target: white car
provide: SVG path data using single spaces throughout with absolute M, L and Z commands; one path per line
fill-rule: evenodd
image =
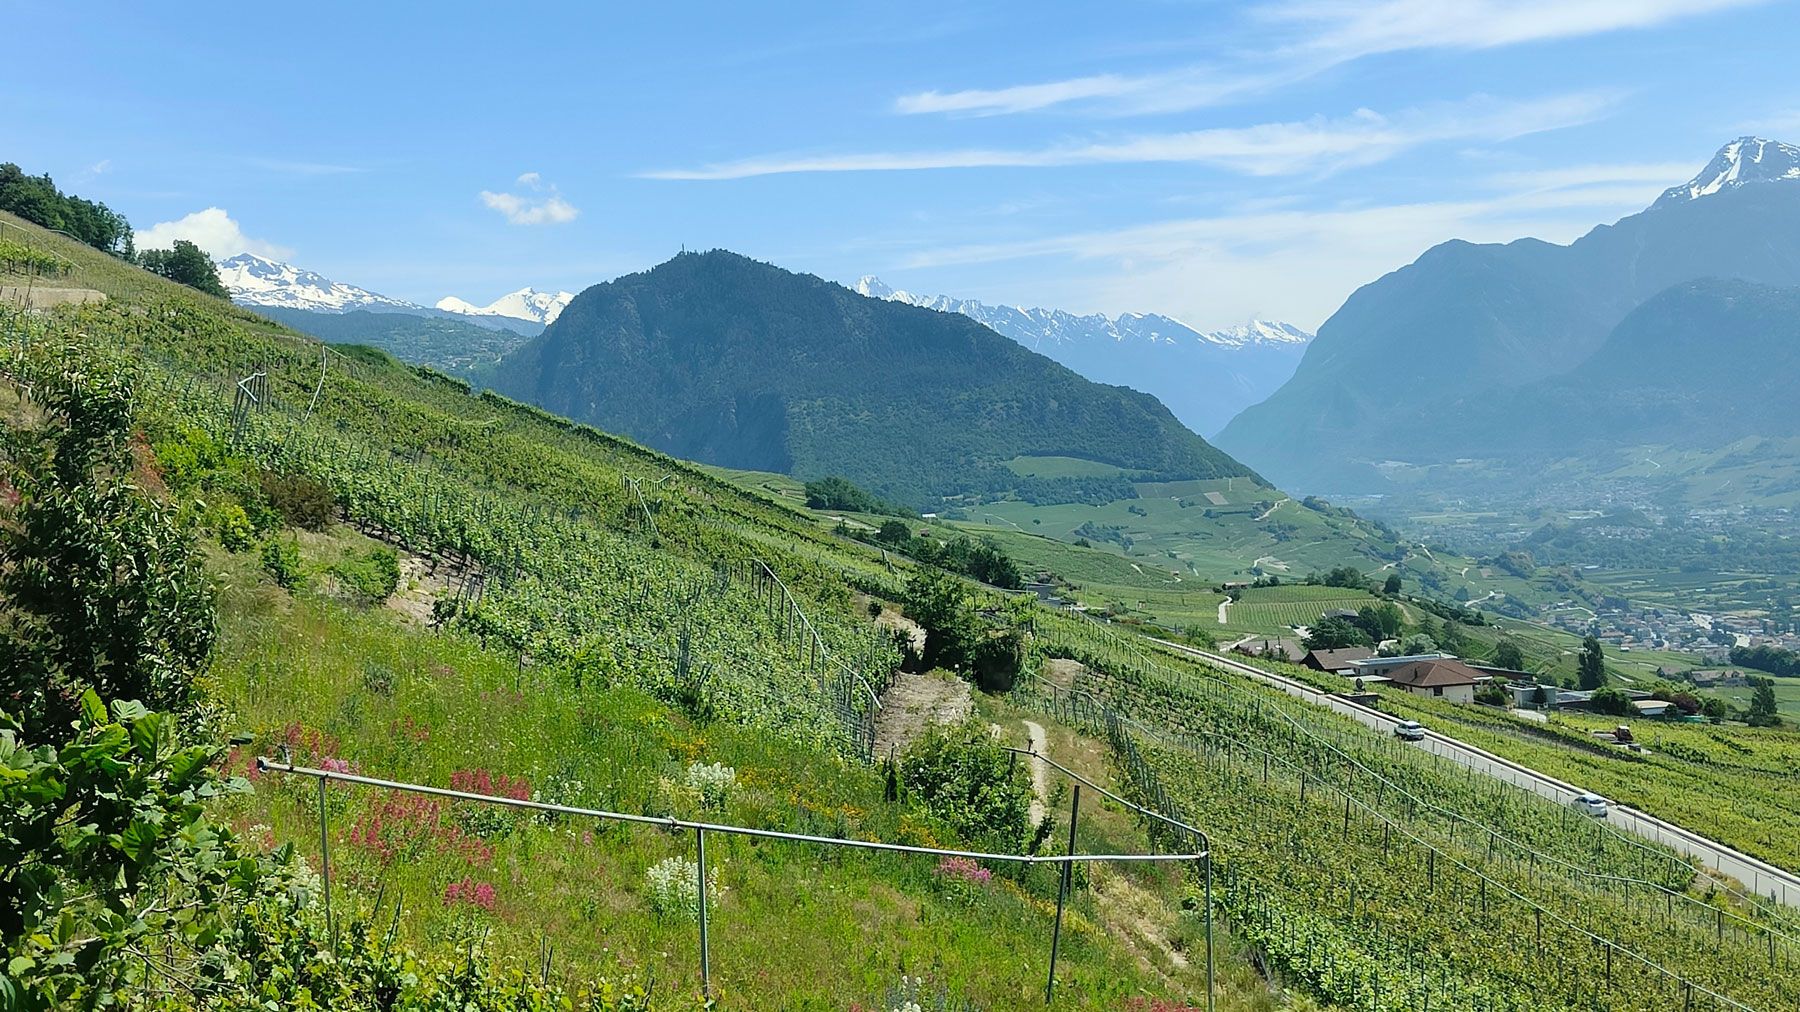
M 1595 818 L 1606 818 L 1608 814 L 1608 806 L 1606 801 L 1599 796 L 1591 793 L 1583 792 L 1575 796 L 1571 803 L 1576 810 L 1582 813 Z
M 1399 738 L 1406 741 L 1423 741 L 1426 736 L 1425 728 L 1419 723 L 1411 720 L 1404 720 L 1397 723 L 1394 728 L 1394 734 Z

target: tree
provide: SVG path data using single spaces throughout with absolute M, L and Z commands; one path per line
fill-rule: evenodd
M 1590 635 L 1584 641 L 1578 663 L 1578 684 L 1582 690 L 1597 690 L 1605 686 L 1607 679 L 1604 663 L 1604 655 L 1602 646 L 1597 638 Z
M 1509 638 L 1503 638 L 1496 644 L 1490 661 L 1494 666 L 1516 671 L 1522 670 L 1526 661 L 1522 650 L 1516 642 Z
M 1403 582 L 1401 577 L 1398 572 L 1391 572 L 1386 579 L 1383 588 L 1384 594 L 1391 596 L 1399 594 L 1403 587 Z
M 1774 679 L 1762 676 L 1750 676 L 1748 683 L 1752 690 L 1752 697 L 1747 712 L 1747 722 L 1756 726 L 1778 726 L 1780 722 L 1777 710 Z
M 1616 716 L 1627 716 L 1634 712 L 1630 698 L 1622 691 L 1607 687 L 1596 689 L 1589 703 L 1596 712 Z
M 134 482 L 128 440 L 133 384 L 123 364 L 76 346 L 40 349 L 23 364 L 45 419 L 39 426 L 6 430 L 2 487 L 15 504 L 0 507 L 0 703 L 17 715 L 27 742 L 66 741 L 84 691 L 92 689 L 103 699 L 137 701 L 158 710 L 178 710 L 188 704 L 195 674 L 203 668 L 215 638 L 212 592 L 194 550 L 191 526 L 179 522 L 175 511 L 145 495 Z
M 176 239 L 170 250 L 147 250 L 139 254 L 139 264 L 151 272 L 216 297 L 227 298 L 229 294 L 220 280 L 215 265 L 208 255 L 188 239 Z
M 1531 703 L 1536 706 L 1543 706 L 1547 704 L 1548 700 L 1547 692 L 1543 684 L 1538 684 L 1531 695 Z
M 925 628 L 927 635 L 921 662 L 928 668 L 962 669 L 968 664 L 979 633 L 978 620 L 968 603 L 962 582 L 944 571 L 924 566 L 909 579 L 903 598 L 905 614 Z
M 909 525 L 902 520 L 889 520 L 883 522 L 875 537 L 877 541 L 892 547 L 903 549 L 912 539 L 912 533 Z
M 1303 644 L 1310 650 L 1322 650 L 1371 645 L 1372 641 L 1368 634 L 1357 624 L 1345 618 L 1335 616 L 1322 619 L 1312 627 Z
M 1356 624 L 1369 634 L 1372 639 L 1378 641 L 1397 637 L 1404 627 L 1404 614 L 1393 602 L 1381 602 L 1374 605 L 1366 605 L 1359 610 Z

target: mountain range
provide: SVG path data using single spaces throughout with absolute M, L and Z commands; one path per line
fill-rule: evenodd
M 397 313 L 425 317 L 445 317 L 465 320 L 489 328 L 501 328 L 531 336 L 556 316 L 574 295 L 566 292 L 546 293 L 527 287 L 504 296 L 486 306 L 477 306 L 455 297 L 447 297 L 432 308 L 386 296 L 352 285 L 336 282 L 318 273 L 247 252 L 221 260 L 217 265 L 220 280 L 235 303 L 256 308 L 275 308 L 319 314 L 341 314 L 361 311 L 378 314 Z M 342 326 L 332 325 L 333 332 L 342 332 Z
M 961 313 L 1097 382 L 1128 386 L 1155 395 L 1186 425 L 1204 435 L 1211 436 L 1243 409 L 1266 398 L 1291 376 L 1313 335 L 1290 324 L 1257 320 L 1225 330 L 1204 332 L 1166 315 L 1131 313 L 1110 317 L 1100 314 L 1078 315 L 1061 310 L 993 305 L 945 296 L 923 296 L 890 287 L 874 276 L 864 276 L 854 288 L 861 294 L 945 312 Z
M 485 378 L 499 392 L 630 437 L 674 455 L 731 467 L 785 472 L 808 478 L 837 473 L 889 499 L 916 505 L 947 497 L 989 495 L 1013 490 L 1023 480 L 1005 465 L 1017 457 L 1075 457 L 1152 481 L 1252 475 L 1251 470 L 1185 429 L 1154 396 L 1093 382 L 966 317 L 861 294 L 810 275 L 797 274 L 726 251 L 683 254 L 653 269 L 588 288 L 539 336 L 507 355 Z M 1082 488 L 1082 478 L 1033 478 L 1060 487 L 1043 493 L 1116 499 L 1131 494 L 1124 477 L 1100 490 Z
M 573 293 L 562 291 L 551 293 L 527 287 L 507 294 L 485 306 L 477 306 L 453 296 L 439 300 L 435 305 L 437 309 L 455 314 L 482 317 L 500 317 L 544 324 L 552 323 L 574 297 Z
M 1287 487 L 1314 492 L 1392 492 L 1394 474 L 1422 467 L 1487 467 L 1497 482 L 1532 484 L 1543 463 L 1589 456 L 1596 467 L 1611 463 L 1620 447 L 1661 439 L 1696 447 L 1747 435 L 1798 436 L 1791 412 L 1742 413 L 1726 407 L 1770 375 L 1755 363 L 1791 361 L 1793 334 L 1773 308 L 1790 304 L 1782 287 L 1800 285 L 1800 148 L 1746 136 L 1727 144 L 1692 181 L 1670 188 L 1647 210 L 1593 230 L 1565 247 L 1529 238 L 1502 245 L 1448 241 L 1359 290 L 1322 326 L 1291 379 L 1267 400 L 1244 411 L 1218 435 L 1219 444 Z M 1736 428 L 1670 422 L 1709 414 L 1737 417 Z M 1677 394 L 1687 409 L 1673 410 L 1667 398 Z M 1663 391 L 1653 403 L 1640 403 L 1651 389 Z

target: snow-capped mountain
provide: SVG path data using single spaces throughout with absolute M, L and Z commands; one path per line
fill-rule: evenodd
M 1785 181 L 1800 181 L 1800 147 L 1745 135 L 1726 144 L 1690 182 L 1666 190 L 1654 207 L 1690 200 L 1743 186 Z
M 319 274 L 248 253 L 243 253 L 221 261 L 217 266 L 220 279 L 234 301 L 245 305 L 289 308 L 328 313 L 341 313 L 357 310 L 393 311 L 418 311 L 425 307 L 391 298 L 357 287 L 335 282 Z
M 453 296 L 447 297 L 436 303 L 436 308 L 447 312 L 471 316 L 503 317 L 548 325 L 555 320 L 574 297 L 573 292 L 543 292 L 527 287 L 503 296 L 486 306 L 478 306 Z
M 1201 435 L 1210 437 L 1240 410 L 1267 397 L 1293 373 L 1313 335 L 1291 324 L 1258 320 L 1223 330 L 1203 332 L 1168 315 L 1129 313 L 1111 318 L 1101 314 L 1079 315 L 1053 309 L 999 306 L 944 296 L 925 296 L 894 289 L 873 276 L 864 276 L 853 288 L 862 295 L 965 315 L 1095 381 L 1131 387 L 1157 396 L 1178 418 Z

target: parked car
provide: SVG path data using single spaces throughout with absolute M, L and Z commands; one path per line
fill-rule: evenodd
M 1425 728 L 1419 723 L 1411 720 L 1404 720 L 1397 723 L 1394 728 L 1395 735 L 1402 740 L 1411 741 L 1423 741 L 1426 736 Z
M 1608 803 L 1598 795 L 1584 792 L 1576 795 L 1571 804 L 1578 811 L 1595 818 L 1606 818 L 1608 814 Z

